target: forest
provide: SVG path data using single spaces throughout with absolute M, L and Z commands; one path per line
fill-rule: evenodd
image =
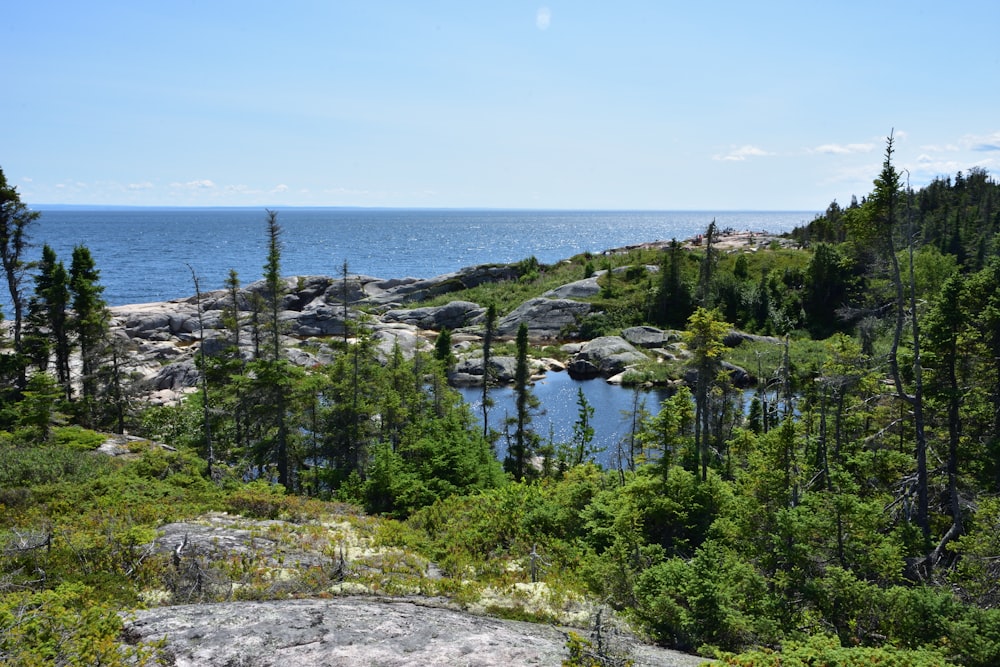
M 179 405 L 145 405 L 120 364 L 128 346 L 110 334 L 98 267 L 85 246 L 74 250 L 69 267 L 45 244 L 39 262 L 26 261 L 34 214 L 0 173 L 0 253 L 9 300 L 0 367 L 0 664 L 159 664 L 165 659 L 157 646 L 121 644 L 122 612 L 150 605 L 149 590 L 167 590 L 166 604 L 192 599 L 169 556 L 146 549 L 163 524 L 221 511 L 300 524 L 341 512 L 377 520 L 379 540 L 436 562 L 443 575 L 428 592 L 468 601 L 493 588 L 542 579 L 554 597 L 576 595 L 604 604 L 649 641 L 731 665 L 1000 665 L 1000 197 L 1000 184 L 978 167 L 912 190 L 894 163 L 891 135 L 870 192 L 844 206 L 834 202 L 810 223 L 752 251 L 720 252 L 714 223 L 692 250 L 675 241 L 664 248 L 579 256 L 549 267 L 527 258 L 516 266 L 518 278 L 435 298 L 469 300 L 489 307 L 475 343 L 486 370 L 482 403 L 489 405 L 491 356 L 513 356 L 516 413 L 500 423 L 482 423 L 447 382 L 457 349 L 447 328 L 439 333 L 432 352 L 379 358 L 363 314 L 345 328 L 332 361 L 306 369 L 289 361 L 282 331 L 281 230 L 276 213 L 267 210 L 263 289 L 250 293 L 231 272 L 225 338 L 200 347 L 198 389 Z M 642 325 L 677 332 L 686 352 L 670 362 L 641 364 L 629 370 L 626 384 L 675 388 L 655 415 L 636 405 L 631 433 L 608 470 L 594 463 L 592 408 L 581 393 L 571 441 L 558 442 L 534 429 L 529 359 L 560 351 L 531 341 L 524 326 L 512 340 L 495 336 L 495 323 L 525 297 L 601 270 L 594 311 L 571 336 L 584 340 Z M 625 665 L 629 660 L 574 634 L 564 665 Z M 132 434 L 132 456 L 112 458 L 92 454 L 108 434 Z M 314 573 L 293 594 L 318 595 L 331 584 Z M 261 584 L 238 589 L 251 599 L 290 594 Z M 559 620 L 545 611 L 493 611 L 541 623 Z M 736 366 L 753 376 L 751 392 L 733 384 Z M 235 594 L 199 589 L 197 599 L 212 602 Z

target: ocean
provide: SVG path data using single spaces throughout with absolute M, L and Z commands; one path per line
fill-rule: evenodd
M 816 212 L 708 212 L 336 209 L 332 208 L 277 208 L 282 232 L 282 273 L 286 275 L 339 274 L 346 260 L 349 272 L 384 278 L 429 278 L 477 264 L 514 262 L 533 256 L 543 263 L 553 263 L 585 251 L 593 252 L 658 240 L 685 239 L 703 232 L 713 219 L 721 229 L 783 232 L 814 219 Z M 38 225 L 30 230 L 36 256 L 47 242 L 68 265 L 74 245 L 85 244 L 94 256 L 109 305 L 160 301 L 189 296 L 194 293 L 191 269 L 197 274 L 202 291 L 221 288 L 232 267 L 245 285 L 261 279 L 266 258 L 266 214 L 262 208 L 62 209 L 42 209 Z M 605 449 L 598 459 L 605 467 L 613 467 L 615 447 L 631 430 L 631 414 L 637 401 L 655 415 L 664 396 L 658 391 L 638 393 L 596 380 L 577 382 L 563 373 L 551 373 L 533 388 L 543 407 L 531 426 L 546 441 L 569 442 L 577 415 L 578 388 L 594 409 L 595 445 Z M 492 391 L 491 427 L 499 429 L 506 416 L 515 414 L 513 393 L 508 387 Z M 480 390 L 469 389 L 460 391 L 479 417 Z
M 477 264 L 514 262 L 533 256 L 543 263 L 552 263 L 585 251 L 595 252 L 649 241 L 689 238 L 704 231 L 714 218 L 719 227 L 781 233 L 814 219 L 816 212 L 707 212 L 472 210 L 310 208 L 278 208 L 278 222 L 282 229 L 282 275 L 339 275 L 346 260 L 349 272 L 383 278 L 429 278 Z M 266 216 L 264 208 L 39 208 L 41 216 L 30 232 L 35 258 L 46 242 L 68 266 L 74 245 L 86 245 L 94 256 L 109 305 L 150 302 L 189 296 L 195 292 L 190 269 L 196 271 L 202 291 L 222 288 L 231 268 L 236 270 L 244 285 L 261 279 L 266 258 Z

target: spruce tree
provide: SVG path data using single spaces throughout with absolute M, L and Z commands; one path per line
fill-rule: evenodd
M 47 243 L 43 248 L 41 260 L 38 265 L 38 272 L 35 276 L 35 292 L 29 304 L 25 336 L 25 346 L 36 367 L 44 372 L 47 368 L 51 356 L 54 361 L 56 379 L 65 398 L 71 398 L 70 367 L 71 346 L 68 313 L 70 301 L 69 276 L 63 263 L 58 260 L 54 250 Z
M 267 313 L 266 334 L 269 345 L 268 355 L 265 360 L 269 370 L 261 376 L 271 385 L 273 395 L 274 445 L 278 474 L 278 483 L 290 489 L 291 476 L 289 467 L 288 434 L 286 415 L 288 399 L 288 391 L 282 354 L 280 313 L 284 288 L 281 278 L 281 227 L 277 224 L 277 211 L 266 210 L 267 220 L 268 258 L 264 268 Z
M 104 351 L 105 338 L 108 328 L 108 316 L 106 303 L 102 297 L 104 288 L 99 283 L 99 271 L 87 246 L 79 245 L 73 249 L 69 280 L 73 311 L 72 329 L 76 335 L 77 343 L 81 359 L 81 383 L 83 407 L 82 412 L 88 422 L 92 416 L 92 403 L 97 393 L 97 374 Z
M 514 440 L 510 445 L 504 466 L 519 482 L 530 475 L 530 462 L 535 453 L 539 438 L 531 428 L 532 415 L 539 405 L 539 401 L 530 389 L 530 371 L 528 359 L 528 330 L 526 324 L 522 322 L 516 335 L 516 361 L 514 387 L 516 407 Z
M 497 315 L 496 305 L 491 303 L 487 307 L 484 325 L 483 344 L 483 378 L 481 408 L 482 412 L 483 437 L 487 442 L 491 442 L 488 418 L 489 410 L 493 404 L 489 392 L 492 381 L 493 370 L 491 366 L 493 338 L 495 334 Z
M 0 171 L 0 264 L 3 268 L 8 294 L 13 312 L 12 332 L 15 394 L 26 387 L 26 365 L 23 358 L 22 331 L 27 297 L 24 292 L 24 281 L 29 265 L 23 256 L 30 246 L 29 242 L 28 229 L 39 217 L 39 213 L 31 211 L 21 200 L 16 187 L 9 185 L 1 168 Z
M 659 323 L 671 327 L 677 328 L 682 327 L 691 314 L 693 305 L 693 297 L 690 286 L 684 276 L 683 265 L 686 254 L 681 244 L 674 238 L 668 246 L 662 262 L 660 273 L 660 282 L 656 297 L 656 318 Z

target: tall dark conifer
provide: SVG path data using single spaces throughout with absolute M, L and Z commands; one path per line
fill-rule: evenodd
M 74 248 L 69 277 L 73 311 L 72 329 L 75 333 L 81 358 L 81 391 L 84 404 L 83 413 L 89 416 L 92 406 L 87 405 L 94 400 L 97 392 L 97 372 L 101 362 L 108 325 L 107 305 L 102 296 L 104 288 L 99 283 L 100 273 L 87 246 L 79 245 Z
M 35 279 L 35 293 L 29 303 L 25 342 L 33 362 L 41 370 L 46 370 L 51 356 L 54 362 L 56 378 L 65 399 L 71 397 L 70 369 L 71 344 L 69 328 L 68 311 L 70 303 L 69 276 L 63 263 L 59 261 L 54 250 L 47 243 L 43 247 L 42 256 Z
M 493 371 L 491 366 L 492 358 L 492 344 L 496 326 L 497 312 L 495 304 L 488 304 L 486 312 L 483 339 L 483 378 L 481 408 L 482 412 L 483 436 L 488 442 L 492 442 L 488 421 L 489 411 L 493 404 L 490 393 Z
M 291 476 L 289 468 L 288 435 L 286 416 L 288 397 L 281 350 L 281 322 L 280 318 L 282 298 L 284 294 L 284 286 L 281 279 L 281 228 L 278 224 L 276 211 L 266 210 L 267 220 L 268 258 L 264 268 L 264 277 L 266 292 L 268 354 L 266 360 L 270 372 L 263 374 L 273 389 L 273 399 L 275 438 L 274 444 L 279 483 L 290 489 Z
M 531 428 L 532 414 L 540 402 L 530 389 L 530 371 L 528 359 L 528 330 L 526 324 L 522 322 L 516 335 L 516 362 L 514 384 L 514 391 L 516 407 L 514 439 L 509 448 L 505 463 L 506 469 L 519 481 L 530 475 L 530 463 L 538 443 L 538 436 Z
M 29 265 L 23 256 L 29 247 L 28 229 L 37 219 L 40 213 L 30 211 L 21 200 L 16 188 L 9 185 L 1 168 L 0 170 L 0 264 L 3 270 L 13 314 L 12 334 L 15 390 L 17 394 L 25 388 L 27 378 L 21 338 L 27 297 L 24 291 L 24 281 Z M 11 359 L 4 359 L 5 363 Z

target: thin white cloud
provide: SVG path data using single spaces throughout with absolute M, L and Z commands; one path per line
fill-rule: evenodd
M 714 156 L 712 159 L 726 161 L 744 161 L 750 157 L 760 157 L 774 155 L 758 147 L 750 145 L 746 145 L 732 149 L 728 154 Z
M 961 139 L 961 143 L 966 149 L 978 152 L 987 152 L 1000 151 L 1000 132 L 994 132 L 987 135 L 967 135 Z
M 272 194 L 284 193 L 289 191 L 289 187 L 284 184 L 279 184 L 271 190 Z
M 182 183 L 176 182 L 171 184 L 172 187 L 196 190 L 204 190 L 216 188 L 216 184 L 211 180 L 207 179 L 199 179 Z
M 548 29 L 551 23 L 552 14 L 550 8 L 543 6 L 537 10 L 535 22 L 538 29 L 544 31 Z
M 859 143 L 839 144 L 831 143 L 820 145 L 813 149 L 813 152 L 817 153 L 841 155 L 847 154 L 866 153 L 870 152 L 875 149 L 875 144 L 871 143 Z
M 147 182 L 135 183 L 131 183 L 127 185 L 127 189 L 131 191 L 136 191 L 152 189 L 154 187 L 151 182 L 145 181 Z

